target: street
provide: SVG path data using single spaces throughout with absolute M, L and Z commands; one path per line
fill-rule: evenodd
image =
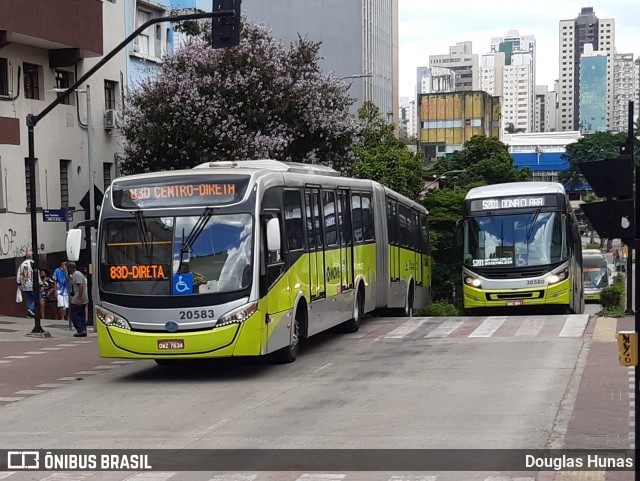
M 49 321 L 52 339 L 34 340 L 25 336 L 30 320 L 2 321 L 0 368 L 0 449 L 290 448 L 383 448 L 387 449 L 476 448 L 630 448 L 628 369 L 617 365 L 616 321 L 586 315 L 573 315 L 437 318 L 369 318 L 355 335 L 327 333 L 308 340 L 295 364 L 279 365 L 255 359 L 189 363 L 164 368 L 150 361 L 124 361 L 98 358 L 95 333 L 78 341 L 64 325 Z M 9 481 L 62 479 L 107 481 L 134 480 L 302 480 L 387 481 L 509 480 L 526 481 L 554 479 L 552 473 L 426 473 L 341 472 L 314 474 L 301 472 L 243 473 L 153 472 L 146 473 L 108 472 L 79 473 L 5 472 L 0 477 Z M 606 480 L 632 479 L 632 472 L 609 472 Z M 588 305 L 589 312 L 596 312 L 600 306 Z

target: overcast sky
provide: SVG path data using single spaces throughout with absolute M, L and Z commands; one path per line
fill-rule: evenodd
M 614 18 L 616 30 L 616 49 L 618 53 L 633 53 L 636 58 L 640 53 L 640 0 L 533 0 L 520 2 L 464 0 L 399 0 L 399 66 L 400 96 L 415 98 L 417 67 L 428 66 L 429 55 L 447 54 L 450 46 L 463 41 L 473 41 L 473 54 L 483 55 L 489 51 L 491 38 L 505 36 L 510 29 L 517 29 L 521 35 L 534 35 L 536 39 L 536 84 L 547 85 L 552 88 L 554 80 L 558 78 L 558 28 L 560 20 L 576 18 L 582 7 L 592 6 L 598 18 Z

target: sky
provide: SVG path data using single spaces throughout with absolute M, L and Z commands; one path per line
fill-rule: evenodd
M 447 54 L 449 47 L 463 41 L 473 41 L 473 53 L 481 55 L 490 52 L 491 38 L 506 36 L 508 31 L 514 29 L 519 31 L 520 35 L 534 35 L 536 39 L 536 84 L 552 87 L 554 80 L 558 78 L 559 37 L 559 21 L 576 18 L 583 7 L 593 7 L 597 18 L 615 18 L 617 53 L 633 53 L 635 57 L 640 56 L 640 0 L 537 0 L 507 2 L 503 0 L 487 0 L 483 2 L 476 0 L 399 0 L 399 88 L 401 97 L 415 98 L 417 67 L 428 66 L 429 55 Z

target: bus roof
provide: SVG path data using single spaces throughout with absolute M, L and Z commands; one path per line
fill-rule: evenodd
M 565 195 L 565 190 L 562 184 L 553 182 L 514 182 L 506 183 L 496 184 L 474 188 L 469 190 L 465 198 L 466 200 L 479 199 L 490 197 L 508 196 L 517 195 L 527 195 L 531 194 L 535 195 L 560 193 Z

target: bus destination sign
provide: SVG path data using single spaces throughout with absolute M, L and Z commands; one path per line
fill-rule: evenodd
M 556 197 L 552 195 L 541 195 L 539 196 L 517 196 L 497 198 L 477 199 L 471 201 L 470 210 L 475 211 L 491 210 L 532 208 L 553 207 L 557 205 Z
M 199 181 L 175 183 L 155 183 L 151 185 L 114 185 L 113 201 L 116 208 L 182 207 L 206 205 L 220 205 L 232 203 L 242 198 L 248 183 L 246 179 L 223 179 L 212 181 Z
M 146 264 L 144 265 L 105 265 L 102 270 L 105 274 L 107 282 L 136 281 L 157 281 L 169 279 L 170 269 L 170 265 L 154 264 Z

